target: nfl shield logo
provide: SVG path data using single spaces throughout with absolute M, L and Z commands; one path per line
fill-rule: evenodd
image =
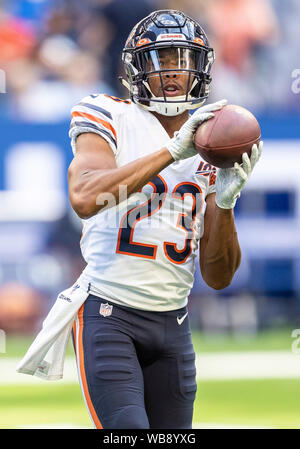
M 108 304 L 109 303 L 103 304 L 105 303 L 101 303 L 100 310 L 99 309 L 99 314 L 105 317 L 110 316 L 112 313 L 113 306 Z

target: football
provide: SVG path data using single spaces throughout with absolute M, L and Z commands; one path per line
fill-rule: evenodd
M 196 131 L 194 138 L 195 148 L 205 161 L 219 168 L 226 168 L 233 167 L 235 162 L 242 163 L 242 155 L 245 151 L 250 156 L 252 146 L 260 141 L 261 133 L 260 125 L 254 115 L 249 111 L 241 106 L 233 105 L 228 105 L 219 110 L 214 112 L 214 117 L 201 124 Z

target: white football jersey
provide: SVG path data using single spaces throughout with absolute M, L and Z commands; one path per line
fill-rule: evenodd
M 199 241 L 202 234 L 207 195 L 215 191 L 215 175 L 216 169 L 197 156 L 173 163 L 163 170 L 138 192 L 126 197 L 126 187 L 122 187 L 120 203 L 115 205 L 113 196 L 99 197 L 98 203 L 108 199 L 111 208 L 103 209 L 93 217 L 83 220 L 83 230 L 81 242 L 81 250 L 87 265 L 79 279 L 89 283 L 91 293 L 121 305 L 151 311 L 165 311 L 174 310 L 185 306 L 194 281 L 195 259 Z M 87 96 L 72 109 L 72 119 L 70 131 L 71 145 L 75 155 L 76 149 L 76 139 L 79 134 L 86 132 L 93 132 L 98 134 L 108 142 L 115 155 L 117 167 L 122 166 L 161 149 L 169 139 L 168 134 L 155 116 L 129 100 L 122 100 L 102 94 Z

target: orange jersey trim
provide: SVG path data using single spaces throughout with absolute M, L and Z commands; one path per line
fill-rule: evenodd
M 116 139 L 117 139 L 117 135 L 115 130 L 110 123 L 93 115 L 79 111 L 73 111 L 71 115 L 72 118 L 77 117 L 83 117 L 95 122 L 99 123 L 112 132 Z

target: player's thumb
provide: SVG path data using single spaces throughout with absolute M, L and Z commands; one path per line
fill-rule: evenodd
M 214 117 L 214 114 L 212 113 L 200 113 L 202 114 L 197 114 L 194 118 L 193 123 L 192 125 L 194 130 L 204 122 Z

